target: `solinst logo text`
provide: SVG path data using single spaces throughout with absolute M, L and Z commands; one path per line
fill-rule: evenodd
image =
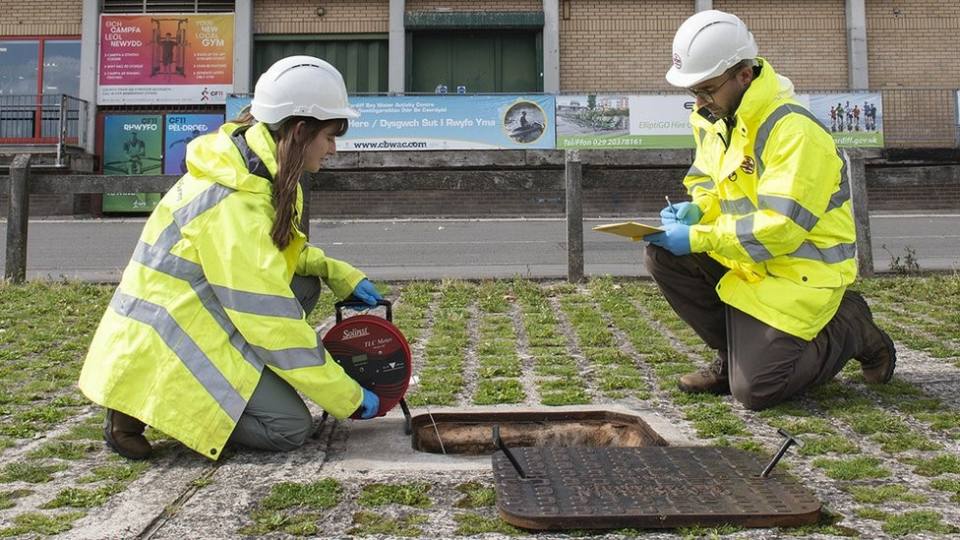
M 344 331 L 343 336 L 343 340 L 350 340 L 370 335 L 369 334 L 369 328 L 360 328 L 358 329 L 349 329 Z

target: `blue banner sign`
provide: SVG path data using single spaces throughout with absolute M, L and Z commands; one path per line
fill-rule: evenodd
M 430 95 L 426 96 L 364 97 L 352 98 L 351 103 L 361 114 L 360 118 L 350 121 L 350 130 L 338 143 L 339 149 L 364 151 L 403 150 L 514 149 L 551 149 L 555 147 L 555 100 L 553 96 L 487 96 Z
M 468 149 L 555 149 L 555 97 L 545 95 L 522 96 L 514 95 L 428 95 L 424 96 L 357 96 L 350 99 L 351 105 L 361 113 L 360 118 L 350 121 L 350 127 L 346 135 L 338 140 L 338 149 L 349 151 L 453 150 Z M 248 96 L 227 96 L 227 119 L 235 117 L 250 100 Z

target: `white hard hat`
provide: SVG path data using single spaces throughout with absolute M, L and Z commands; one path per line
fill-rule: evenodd
M 758 49 L 753 36 L 741 19 L 732 14 L 716 10 L 704 10 L 690 17 L 679 28 L 674 38 L 673 47 L 672 66 L 666 75 L 667 81 L 674 86 L 688 88 L 720 75 L 740 61 L 757 57 Z
M 291 116 L 307 116 L 322 120 L 359 118 L 359 113 L 349 106 L 347 93 L 342 75 L 334 66 L 318 58 L 307 56 L 291 56 L 279 60 L 260 76 L 256 84 L 250 112 L 258 121 L 274 125 Z

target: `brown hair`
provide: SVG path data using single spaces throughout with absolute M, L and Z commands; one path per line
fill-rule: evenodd
M 270 132 L 277 144 L 277 152 L 276 159 L 278 166 L 277 174 L 273 180 L 272 199 L 275 212 L 275 218 L 271 232 L 271 237 L 275 245 L 282 251 L 288 246 L 293 236 L 294 229 L 300 227 L 299 223 L 295 223 L 295 213 L 297 186 L 302 175 L 304 160 L 303 150 L 306 145 L 313 141 L 320 131 L 332 124 L 338 126 L 335 134 L 338 138 L 347 132 L 348 122 L 344 119 L 319 120 L 312 117 L 293 116 L 285 119 L 278 125 L 270 125 Z M 243 111 L 233 122 L 251 126 L 256 121 L 248 111 Z M 297 140 L 295 133 L 296 127 L 301 120 L 304 124 L 301 139 Z

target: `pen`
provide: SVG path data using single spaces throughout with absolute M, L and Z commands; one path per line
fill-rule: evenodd
M 665 194 L 665 199 L 668 206 L 671 210 L 675 218 L 677 217 L 677 211 L 675 207 L 672 204 L 668 196 L 666 195 Z

